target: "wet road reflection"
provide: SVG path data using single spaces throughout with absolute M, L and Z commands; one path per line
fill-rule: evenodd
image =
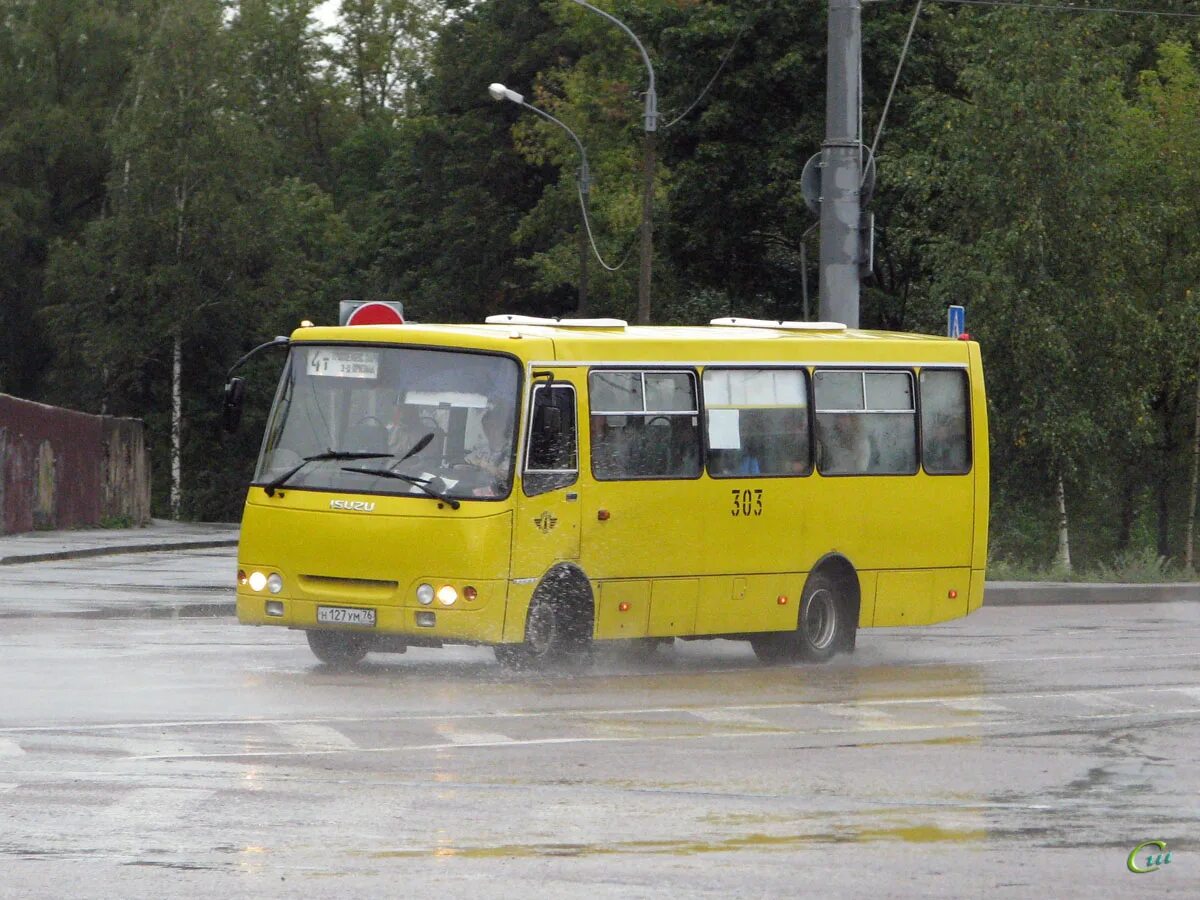
M 864 632 L 858 652 L 826 666 L 761 667 L 743 644 L 684 641 L 644 662 L 605 653 L 587 674 L 507 674 L 484 649 L 413 650 L 342 672 L 315 664 L 298 634 L 238 628 L 227 621 L 9 620 L 1 640 L 0 763 L 0 872 L 19 888 L 34 860 L 48 890 L 87 869 L 120 894 L 152 896 L 163 868 L 184 879 L 179 890 L 256 892 L 284 882 L 315 896 L 377 893 L 400 880 L 418 893 L 551 896 L 780 895 L 820 889 L 829 895 L 858 896 L 866 883 L 880 896 L 1022 892 L 1051 878 L 1065 896 L 1104 893 L 1146 830 L 1176 846 L 1180 861 L 1197 834 L 1195 748 L 1200 742 L 1200 612 L 1192 604 L 990 610 L 937 628 Z M 1179 864 L 1154 884 L 1167 892 L 1195 884 Z M 1030 853 L 1054 855 L 1052 875 L 1024 867 Z

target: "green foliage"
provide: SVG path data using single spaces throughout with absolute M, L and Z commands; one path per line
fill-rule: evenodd
M 168 498 L 172 352 L 178 340 L 183 358 L 183 515 L 196 518 L 236 518 L 281 360 L 253 361 L 243 430 L 224 437 L 216 429 L 224 370 L 247 349 L 306 320 L 333 322 L 342 298 L 400 299 L 413 319 L 470 320 L 501 311 L 561 316 L 575 310 L 580 265 L 579 152 L 564 130 L 512 104 L 492 102 L 486 85 L 500 80 L 575 130 L 587 148 L 592 177 L 589 206 L 597 246 L 608 261 L 628 260 L 613 274 L 590 262 L 590 313 L 634 318 L 643 172 L 643 62 L 625 32 L 569 0 L 345 0 L 332 32 L 313 20 L 317 0 L 9 0 L 0 18 L 0 390 L 97 412 L 137 415 L 149 424 L 158 514 Z M 1194 30 L 1173 20 L 931 5 L 922 12 L 878 151 L 875 268 L 862 293 L 865 326 L 941 332 L 947 302 L 965 303 L 986 358 L 993 461 L 992 554 L 999 574 L 1012 565 L 1047 573 L 1058 541 L 1057 483 L 1065 485 L 1075 561 L 1093 575 L 1115 566 L 1125 578 L 1171 576 L 1187 526 L 1200 337 L 1200 82 Z M 824 138 L 825 21 L 821 5 L 772 0 L 597 0 L 641 36 L 656 69 L 662 127 L 657 140 L 653 320 L 699 323 L 720 315 L 793 318 L 815 315 L 817 236 L 799 190 L 800 170 Z M 864 130 L 871 140 L 908 26 L 912 8 L 864 6 Z

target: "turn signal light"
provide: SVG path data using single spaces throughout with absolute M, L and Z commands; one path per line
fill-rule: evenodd
M 466 586 L 463 591 L 463 596 L 466 601 L 470 602 L 476 599 L 478 594 L 477 589 L 472 586 Z
M 237 583 L 243 586 L 247 585 L 248 581 L 247 575 L 245 571 L 239 569 L 237 573 Z
M 630 604 L 627 602 L 620 602 L 617 609 L 621 612 L 627 612 L 630 608 Z
M 949 599 L 955 599 L 959 596 L 957 590 L 951 589 L 948 593 Z
M 785 595 L 779 595 L 777 598 L 777 605 L 786 605 L 788 602 L 788 597 Z

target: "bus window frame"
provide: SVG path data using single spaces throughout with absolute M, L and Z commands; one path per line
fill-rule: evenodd
M 521 413 L 521 399 L 524 395 L 526 372 L 523 360 L 514 353 L 448 344 L 375 341 L 323 340 L 294 340 L 289 344 L 285 367 L 291 364 L 292 354 L 304 348 L 321 347 L 372 348 L 437 351 L 494 357 L 511 361 L 517 368 L 516 390 L 513 402 L 515 425 L 519 424 Z M 490 497 L 463 496 L 454 498 L 462 502 L 506 502 L 512 497 L 520 451 L 516 435 L 514 430 L 512 461 L 508 475 L 508 490 L 501 495 Z M 264 433 L 254 462 L 257 470 L 271 432 L 271 414 L 275 412 L 285 382 L 281 372 L 264 427 Z M 349 489 L 289 484 L 285 487 L 291 491 L 305 491 L 315 493 L 347 493 Z M 377 490 L 356 489 L 352 492 L 357 495 L 391 498 L 411 496 L 408 494 Z M 255 477 L 249 481 L 249 487 L 263 487 L 269 480 Z
M 524 438 L 524 445 L 521 462 L 522 492 L 527 497 L 534 497 L 577 484 L 581 469 L 578 412 L 578 390 L 572 382 L 556 380 L 546 383 L 533 383 L 530 395 L 528 420 Z M 535 424 L 538 392 L 542 390 L 570 390 L 575 411 L 574 452 L 576 466 L 571 469 L 530 469 L 530 462 L 533 446 L 533 429 Z M 550 485 L 531 492 L 529 475 L 538 476 L 548 476 L 547 481 Z M 568 480 L 565 476 L 571 476 Z
M 703 443 L 705 454 L 704 472 L 709 479 L 721 481 L 755 479 L 810 478 L 816 470 L 815 453 L 816 444 L 814 403 L 815 395 L 812 379 L 812 371 L 809 365 L 801 364 L 789 365 L 773 364 L 769 365 L 737 364 L 729 365 L 718 364 L 703 367 L 700 382 L 703 389 L 703 374 L 709 371 L 799 371 L 803 378 L 806 402 L 805 418 L 808 431 L 807 470 L 803 472 L 746 475 L 736 474 L 714 474 L 709 470 L 708 455 L 710 451 L 707 414 L 708 408 L 706 401 L 701 403 L 704 425 Z
M 705 450 L 706 436 L 702 417 L 703 409 L 702 380 L 699 367 L 682 363 L 679 367 L 657 365 L 651 368 L 634 364 L 626 365 L 606 365 L 588 366 L 586 371 L 588 394 L 589 471 L 593 480 L 600 483 L 636 482 L 643 481 L 697 481 L 705 476 L 707 465 Z M 592 416 L 615 416 L 670 417 L 687 415 L 696 417 L 697 452 L 699 464 L 696 475 L 651 475 L 604 477 L 598 476 L 595 469 L 591 429 Z M 592 409 L 592 375 L 606 373 L 638 373 L 642 375 L 642 410 L 605 411 Z M 692 411 L 647 411 L 646 405 L 645 376 L 655 374 L 685 374 L 691 377 L 695 407 Z
M 913 477 L 923 472 L 920 427 L 920 411 L 918 367 L 910 365 L 874 364 L 832 364 L 820 363 L 812 365 L 811 373 L 812 381 L 813 471 L 819 472 L 823 478 L 844 478 Z M 817 449 L 816 417 L 820 412 L 838 414 L 853 414 L 857 415 L 878 414 L 912 415 L 914 419 L 914 447 L 916 466 L 909 472 L 851 472 L 829 473 L 820 470 Z M 840 409 L 818 410 L 816 396 L 816 375 L 821 371 L 838 372 L 855 372 L 863 375 L 863 396 L 864 408 L 860 410 Z M 877 410 L 866 408 L 867 400 L 866 396 L 865 375 L 879 373 L 908 374 L 910 383 L 913 408 L 907 410 Z M 934 366 L 930 368 L 958 368 Z
M 973 407 L 973 393 L 970 369 L 966 367 L 934 365 L 922 366 L 917 372 L 916 384 L 918 389 L 917 402 L 918 449 L 921 472 L 930 477 L 960 477 L 972 474 L 975 467 L 974 450 Z M 967 466 L 965 470 L 952 472 L 931 472 L 925 466 L 924 424 L 923 415 L 923 393 L 921 387 L 921 377 L 925 371 L 938 372 L 960 372 L 965 382 L 966 392 L 965 423 Z

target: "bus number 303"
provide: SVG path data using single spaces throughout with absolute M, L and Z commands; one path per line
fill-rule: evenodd
M 731 515 L 735 517 L 742 516 L 761 516 L 763 512 L 763 489 L 731 489 L 733 503 L 731 511 Z

